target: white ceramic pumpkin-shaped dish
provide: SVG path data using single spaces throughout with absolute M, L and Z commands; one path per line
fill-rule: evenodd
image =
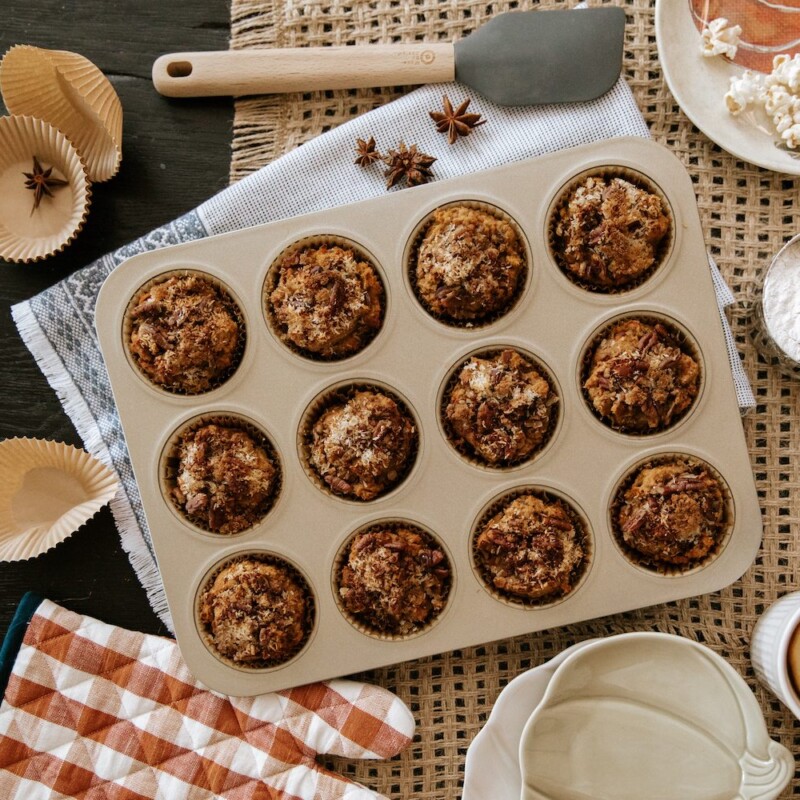
M 524 727 L 519 751 L 522 780 L 521 800 L 742 800 L 776 798 L 795 770 L 793 757 L 786 748 L 770 739 L 757 700 L 737 671 L 711 650 L 688 639 L 661 633 L 639 632 L 597 640 L 572 653 L 555 671 L 541 700 Z

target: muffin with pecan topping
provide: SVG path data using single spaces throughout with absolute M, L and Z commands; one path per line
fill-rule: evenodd
M 517 294 L 525 266 L 524 246 L 516 229 L 510 222 L 486 211 L 463 205 L 437 208 L 422 236 L 412 268 L 412 277 L 418 296 L 428 311 L 444 320 L 465 321 L 479 321 L 506 310 Z
M 725 507 L 722 484 L 702 463 L 677 458 L 669 461 L 640 467 L 632 483 L 621 496 L 616 513 L 617 530 L 626 545 L 646 560 L 671 565 L 691 565 L 703 560 L 718 545 L 724 526 Z
M 612 324 L 592 353 L 584 383 L 584 388 L 593 408 L 603 420 L 619 430 L 641 433 L 654 432 L 665 428 L 677 421 L 690 407 L 699 393 L 700 383 L 700 367 L 694 357 L 685 351 L 674 334 L 662 323 L 651 323 L 636 319 L 628 319 Z
M 430 624 L 444 609 L 450 589 L 451 573 L 449 562 L 444 552 L 430 535 L 415 527 L 402 525 L 383 527 L 379 525 L 357 534 L 348 547 L 346 561 L 340 570 L 337 590 L 343 607 L 357 621 L 374 632 L 393 635 L 407 635 L 418 631 Z
M 209 423 L 187 431 L 181 436 L 177 446 L 178 465 L 171 494 L 176 505 L 192 521 L 209 531 L 224 534 L 233 534 L 250 527 L 265 515 L 273 501 L 280 481 L 280 472 L 276 461 L 263 444 L 257 441 L 245 430 L 225 425 Z
M 311 630 L 313 617 L 313 604 L 308 587 L 296 572 L 287 565 L 247 557 L 236 561 L 222 569 L 202 592 L 200 599 L 200 619 L 205 627 L 209 642 L 220 655 L 247 666 L 270 666 L 285 662 L 300 650 Z
M 568 274 L 593 287 L 604 289 L 623 288 L 638 281 L 647 274 L 656 263 L 660 246 L 670 229 L 670 218 L 660 197 L 621 178 L 589 176 L 574 189 L 558 210 L 555 224 L 556 254 Z
M 199 275 L 173 276 L 141 290 L 134 302 L 128 316 L 129 325 L 128 346 L 134 361 L 144 375 L 157 385 L 174 392 L 195 394 L 211 390 L 234 370 L 240 359 L 243 332 L 237 307 L 231 297 L 211 281 Z
M 334 403 L 324 410 L 312 426 L 307 452 L 308 462 L 317 475 L 335 494 L 352 499 L 371 500 L 395 487 L 409 471 L 416 453 L 417 437 L 416 426 L 406 410 L 389 394 L 375 390 L 355 391 L 351 398 Z
M 339 359 L 356 353 L 369 343 L 381 327 L 384 313 L 384 290 L 375 267 L 351 248 L 323 245 L 294 249 L 282 256 L 276 266 L 275 282 L 268 298 L 268 313 L 280 338 L 289 345 L 318 358 Z
M 554 407 L 558 399 L 547 379 L 538 368 L 514 349 L 506 349 L 497 354 L 486 357 L 472 357 L 461 367 L 446 398 L 445 417 L 454 434 L 453 444 L 492 465 L 514 464 L 531 456 L 545 441 L 551 429 L 551 424 L 557 412 Z
M 576 584 L 585 563 L 584 533 L 562 501 L 524 493 L 511 501 L 482 527 L 475 540 L 474 551 L 477 565 L 486 582 L 502 593 L 524 600 L 557 598 L 570 592 Z

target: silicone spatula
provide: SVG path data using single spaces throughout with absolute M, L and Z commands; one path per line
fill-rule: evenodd
M 600 96 L 614 84 L 621 69 L 625 13 L 620 7 L 500 13 L 470 35 L 455 43 L 425 43 L 309 48 L 285 48 L 169 54 L 159 57 L 153 65 L 153 82 L 159 93 L 174 97 L 263 94 L 328 89 L 435 83 L 458 80 L 496 103 L 509 106 L 582 101 Z

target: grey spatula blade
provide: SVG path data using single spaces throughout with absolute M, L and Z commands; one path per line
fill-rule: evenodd
M 589 9 L 513 12 L 498 15 L 464 39 L 455 44 L 455 71 L 457 80 L 468 85 L 498 104 L 510 106 L 583 101 L 593 99 L 610 89 L 619 76 L 622 61 L 625 15 L 623 9 L 616 7 Z

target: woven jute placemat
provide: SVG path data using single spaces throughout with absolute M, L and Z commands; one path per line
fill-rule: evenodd
M 406 752 L 392 761 L 371 763 L 331 759 L 330 766 L 394 798 L 450 800 L 460 796 L 466 749 L 486 719 L 501 689 L 515 676 L 546 661 L 566 647 L 584 639 L 636 630 L 654 630 L 681 635 L 705 644 L 727 659 L 746 679 L 760 700 L 771 736 L 800 754 L 800 724 L 754 677 L 749 657 L 749 635 L 760 614 L 779 596 L 800 587 L 800 544 L 796 541 L 800 499 L 800 412 L 797 381 L 786 378 L 756 351 L 752 342 L 752 305 L 760 275 L 784 241 L 800 230 L 800 180 L 756 168 L 722 151 L 689 122 L 667 88 L 659 65 L 654 28 L 654 3 L 649 0 L 626 0 L 627 21 L 624 72 L 655 140 L 669 147 L 681 160 L 693 179 L 707 244 L 739 301 L 728 315 L 759 405 L 743 422 L 763 514 L 764 540 L 755 563 L 738 582 L 720 592 L 445 654 L 366 673 L 358 677 L 391 688 L 411 706 L 418 724 L 416 740 Z M 535 5 L 523 2 L 467 0 L 373 0 L 359 3 L 334 0 L 232 0 L 232 48 L 289 46 L 456 39 L 468 33 L 497 13 Z M 232 183 L 318 134 L 401 95 L 403 89 L 387 88 L 287 95 L 237 100 L 231 173 Z M 542 2 L 540 8 L 569 7 L 576 3 Z M 800 795 L 800 778 L 782 796 Z

